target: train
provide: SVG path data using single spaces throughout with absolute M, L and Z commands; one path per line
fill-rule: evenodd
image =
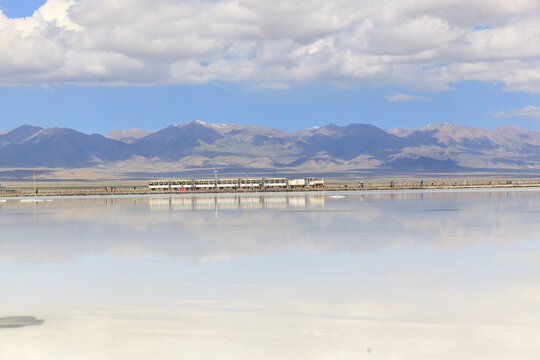
M 322 178 L 308 178 L 288 179 L 284 177 L 277 177 L 275 178 L 231 178 L 209 179 L 195 179 L 191 180 L 183 179 L 161 180 L 153 180 L 149 182 L 148 190 L 153 191 L 186 191 L 209 190 L 255 190 L 292 189 L 325 188 L 325 180 Z

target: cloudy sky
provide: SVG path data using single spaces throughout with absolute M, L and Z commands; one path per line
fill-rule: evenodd
M 421 127 L 431 123 L 449 122 L 491 128 L 506 124 L 540 130 L 540 1 L 534 0 L 126 0 L 0 0 L 0 131 L 28 123 L 44 126 L 65 126 L 88 132 L 104 132 L 118 128 L 156 129 L 171 124 L 198 119 L 210 122 L 252 123 L 292 130 L 331 123 L 346 124 L 353 122 L 371 123 L 383 127 Z

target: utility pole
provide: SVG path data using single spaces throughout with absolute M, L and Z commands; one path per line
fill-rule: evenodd
M 497 173 L 496 180 L 497 186 L 499 183 L 499 174 L 502 161 L 502 159 L 499 160 L 499 161 Z
M 37 195 L 36 180 L 36 171 L 37 170 L 33 169 L 33 183 L 34 191 L 34 195 Z

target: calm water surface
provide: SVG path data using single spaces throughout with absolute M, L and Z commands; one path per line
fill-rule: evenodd
M 0 204 L 0 360 L 127 359 L 459 359 L 539 359 L 540 348 L 540 192 L 534 191 L 349 194 L 340 199 L 327 195 L 220 196 L 76 199 L 54 199 L 36 204 L 10 200 Z

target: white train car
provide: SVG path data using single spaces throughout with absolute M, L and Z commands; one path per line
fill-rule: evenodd
M 285 178 L 267 178 L 262 180 L 265 188 L 268 189 L 274 189 L 287 188 L 287 179 Z
M 294 179 L 288 180 L 288 187 L 291 188 L 304 188 L 309 187 L 314 188 L 325 187 L 325 182 L 323 178 L 297 178 L 299 179 Z
M 170 190 L 170 181 L 168 180 L 152 180 L 154 181 L 150 181 L 149 184 L 148 189 L 152 191 L 165 191 Z
M 187 190 L 191 190 L 193 187 L 193 181 L 189 180 L 174 180 L 170 181 L 170 186 L 172 190 L 180 191 Z
M 220 189 L 234 189 L 238 188 L 239 184 L 239 183 L 238 179 L 218 179 L 217 184 L 217 188 Z
M 305 178 L 303 179 L 294 179 L 288 180 L 288 186 L 291 188 L 301 188 L 306 187 L 307 181 Z
M 325 187 L 325 182 L 323 178 L 308 178 L 308 183 L 310 187 L 318 188 Z
M 246 178 L 244 179 L 240 179 L 239 183 L 239 187 L 243 189 L 258 189 L 261 187 L 262 179 L 260 178 Z
M 201 189 L 201 190 L 214 189 L 216 184 L 214 179 L 198 179 L 194 181 L 194 190 Z

